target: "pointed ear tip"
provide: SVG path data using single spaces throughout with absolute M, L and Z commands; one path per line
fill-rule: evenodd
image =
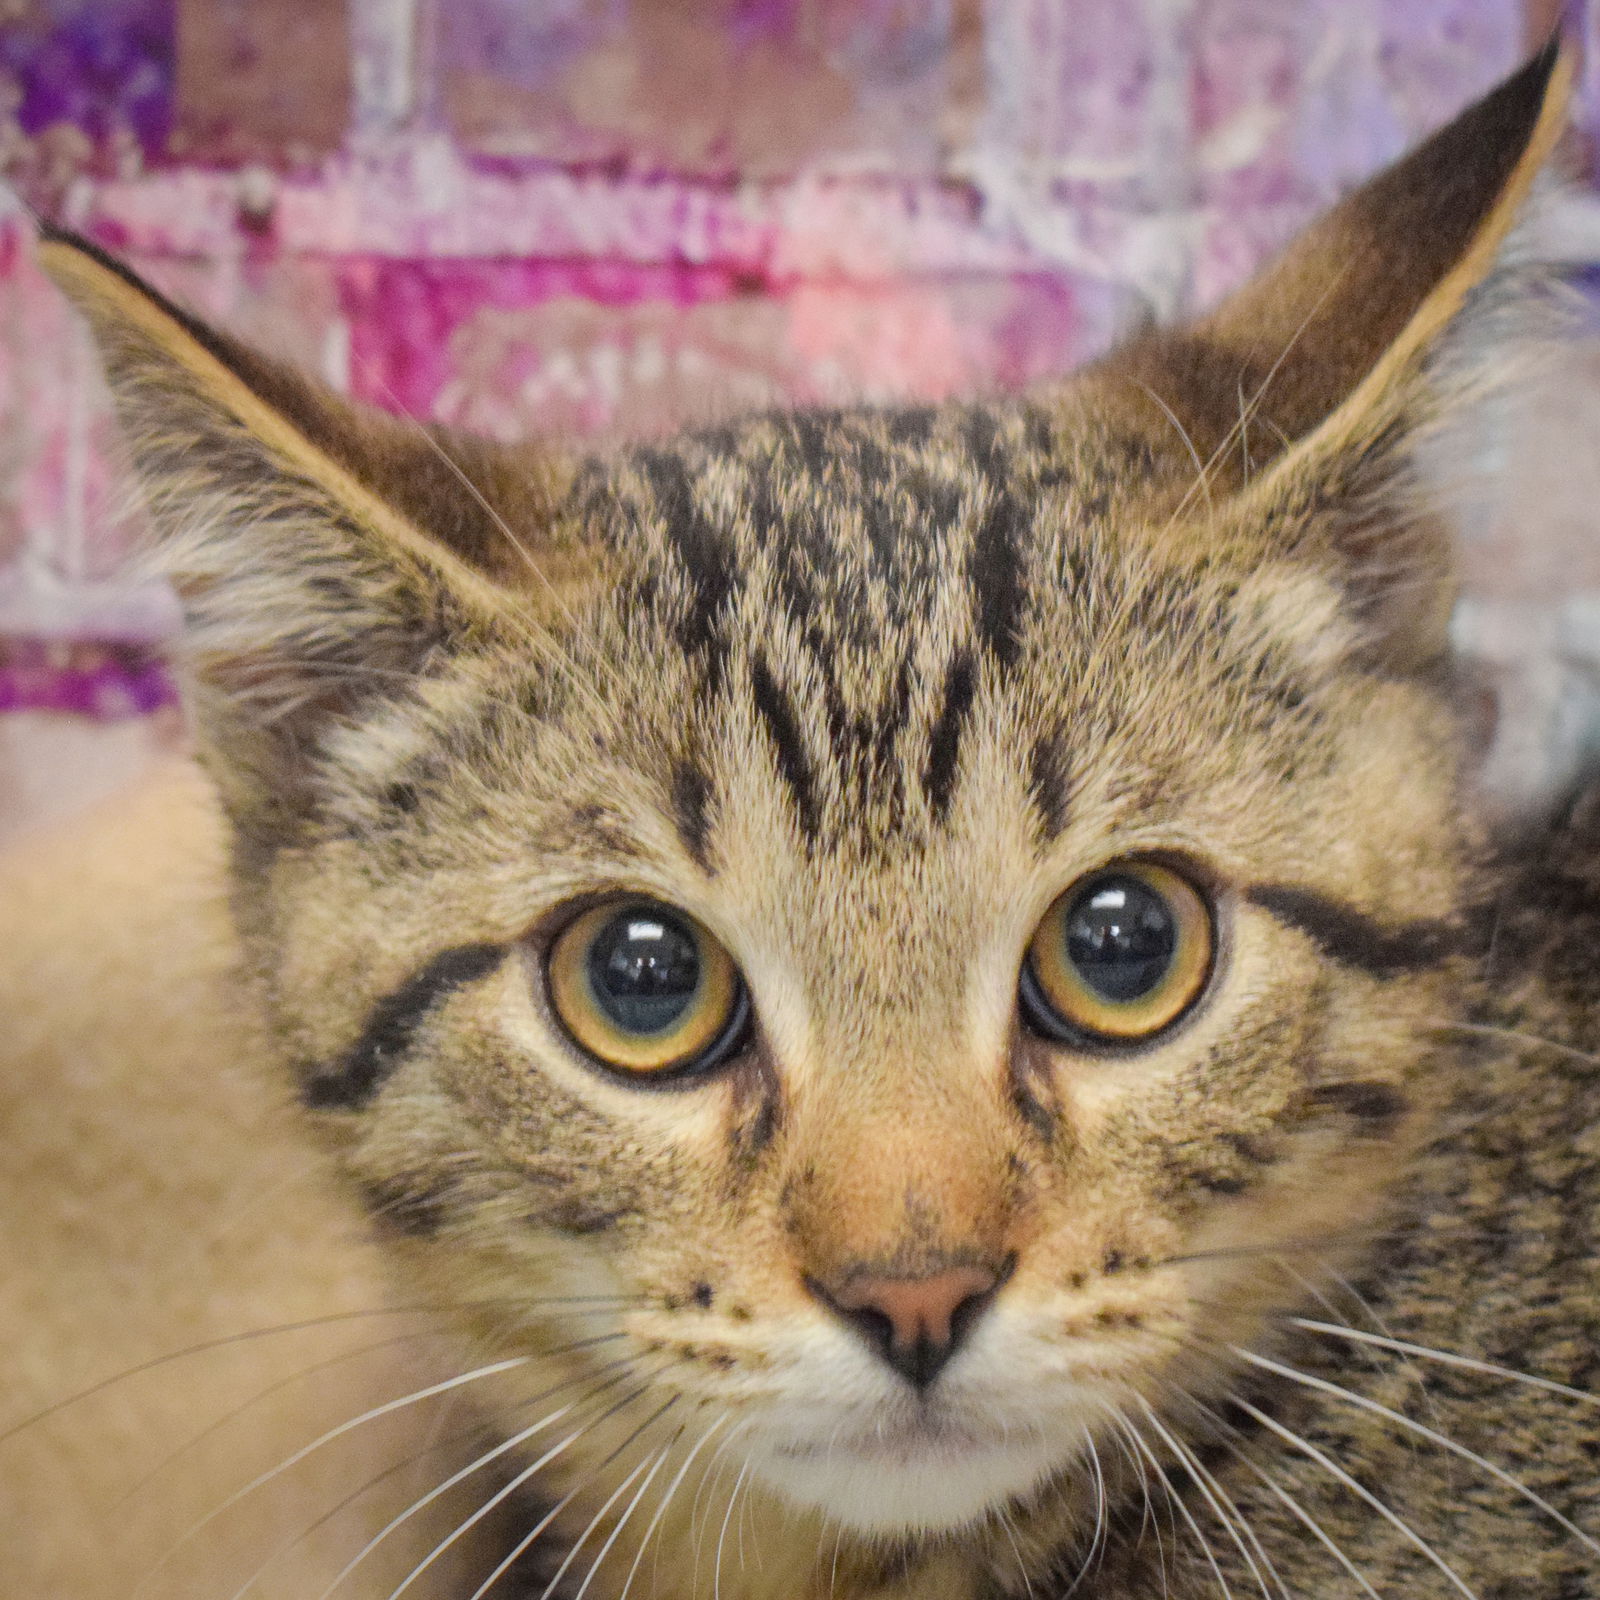
M 1565 0 L 1546 41 L 1533 60 L 1544 71 L 1546 96 L 1564 101 L 1569 97 L 1574 81 L 1582 67 L 1585 53 L 1585 22 L 1587 10 L 1586 0 Z
M 60 290 L 81 307 L 97 288 L 104 295 L 107 276 L 122 278 L 126 275 L 104 251 L 79 234 L 42 222 L 38 228 L 33 252 L 36 263 Z
M 1584 28 L 1588 6 L 1586 0 L 1564 0 L 1553 28 L 1549 47 L 1557 47 L 1570 51 L 1581 51 Z

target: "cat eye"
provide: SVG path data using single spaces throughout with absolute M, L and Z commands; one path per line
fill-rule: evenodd
M 1215 943 L 1212 916 L 1198 890 L 1177 872 L 1153 862 L 1129 861 L 1111 865 L 1072 885 L 1050 908 L 1030 942 L 1021 975 L 1020 1000 L 1024 1018 L 1037 1032 L 1061 1042 L 1127 1044 L 1148 1039 L 1175 1023 L 1201 995 L 1212 969 Z
M 705 1070 L 730 1056 L 746 1034 L 749 1009 L 747 992 L 732 958 L 704 927 L 681 911 L 648 900 L 608 901 L 581 914 L 556 937 L 547 957 L 549 996 L 559 1021 L 581 1049 L 608 1067 L 631 1074 L 658 1077 Z

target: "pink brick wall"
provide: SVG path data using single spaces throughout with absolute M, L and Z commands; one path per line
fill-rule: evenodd
M 1320 204 L 1433 126 L 1512 65 L 1540 24 L 1514 0 L 505 0 L 0 0 L 0 164 L 21 196 L 122 251 L 163 287 L 369 399 L 495 434 L 652 432 L 731 409 L 791 400 L 926 398 L 1021 385 L 1071 367 L 1148 309 L 1167 314 L 1209 300 L 1240 278 Z M 129 530 L 105 465 L 105 408 L 84 343 L 30 264 L 26 214 L 0 197 L 0 630 L 12 663 L 0 699 L 81 704 L 114 679 L 103 707 L 145 704 L 136 654 L 96 655 L 78 682 L 39 641 L 74 639 L 155 648 L 172 617 L 163 596 L 122 571 Z

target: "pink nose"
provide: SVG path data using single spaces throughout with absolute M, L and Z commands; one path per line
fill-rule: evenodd
M 891 1277 L 860 1272 L 849 1275 L 833 1290 L 813 1281 L 810 1286 L 819 1298 L 859 1332 L 889 1365 L 919 1389 L 928 1386 L 954 1354 L 966 1333 L 989 1304 L 1001 1282 L 1001 1274 L 986 1267 L 967 1265 L 948 1268 L 920 1278 Z

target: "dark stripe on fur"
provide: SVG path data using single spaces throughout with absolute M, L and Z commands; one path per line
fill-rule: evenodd
M 443 952 L 374 1007 L 359 1039 L 339 1064 L 308 1079 L 302 1093 L 303 1102 L 312 1109 L 357 1110 L 367 1105 L 405 1056 L 427 1015 L 453 991 L 482 979 L 499 966 L 506 953 L 504 946 L 476 943 Z
M 1347 1115 L 1364 1125 L 1365 1131 L 1374 1134 L 1383 1134 L 1410 1109 L 1410 1101 L 1404 1093 L 1393 1085 L 1377 1080 L 1336 1082 L 1320 1085 L 1311 1090 L 1310 1099 L 1314 1106 Z
M 692 597 L 679 631 L 684 648 L 691 652 L 715 652 L 717 627 L 737 584 L 736 569 L 726 544 L 699 507 L 690 470 L 682 458 L 667 451 L 641 450 L 636 457 L 650 484 L 667 540 L 679 559 Z
M 1310 890 L 1284 885 L 1255 885 L 1246 890 L 1246 898 L 1283 923 L 1305 934 L 1329 958 L 1381 978 L 1428 970 L 1469 951 L 1472 941 L 1460 925 L 1433 919 L 1418 919 L 1388 928 L 1346 904 Z
M 988 502 L 976 532 L 966 574 L 973 591 L 978 635 L 1003 668 L 1014 665 L 1020 649 L 1019 629 L 1026 599 L 1023 554 L 1028 526 L 1028 513 L 1007 484 L 1009 465 L 1006 450 L 999 441 L 992 418 L 979 411 L 968 416 L 967 443 L 977 469 L 987 481 Z
M 672 781 L 672 806 L 675 825 L 686 850 L 701 869 L 709 874 L 713 872 L 708 853 L 712 788 L 708 775 L 692 761 L 684 760 L 675 765 Z
M 936 818 L 943 819 L 949 808 L 958 771 L 960 744 L 964 723 L 973 701 L 976 685 L 976 675 L 971 657 L 964 652 L 957 655 L 947 674 L 942 708 L 932 730 L 923 782 L 930 806 Z
M 764 1051 L 757 1049 L 738 1065 L 731 1078 L 733 1092 L 729 1126 L 729 1140 L 740 1173 L 746 1173 L 777 1135 L 783 1124 L 783 1093 L 777 1073 Z
M 373 1220 L 384 1228 L 405 1236 L 421 1239 L 433 1238 L 441 1231 L 447 1214 L 446 1191 L 438 1182 L 420 1179 L 371 1179 L 361 1183 L 361 1192 Z
M 1063 742 L 1059 734 L 1053 733 L 1037 740 L 1032 751 L 1028 781 L 1029 791 L 1039 818 L 1042 843 L 1052 843 L 1065 828 L 1069 816 L 1070 782 Z
M 803 835 L 809 839 L 816 838 L 820 821 L 811 766 L 793 707 L 787 695 L 772 677 L 763 659 L 757 656 L 749 669 L 755 708 L 765 724 L 774 748 L 779 773 L 793 794 Z

